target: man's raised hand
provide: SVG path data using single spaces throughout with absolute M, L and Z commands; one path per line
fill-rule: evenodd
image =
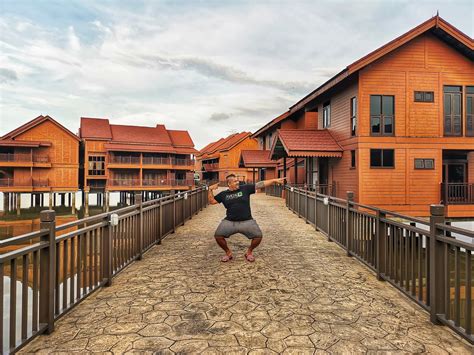
M 209 190 L 215 190 L 219 187 L 219 183 L 215 183 L 217 184 L 214 184 L 210 186 L 209 185 Z

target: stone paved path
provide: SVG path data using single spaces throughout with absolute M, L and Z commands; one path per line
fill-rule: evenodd
M 59 321 L 55 332 L 49 336 L 40 336 L 25 348 L 22 352 L 135 352 L 227 354 L 264 354 L 285 353 L 302 354 L 325 353 L 411 353 L 418 352 L 470 354 L 474 349 L 445 327 L 431 325 L 427 314 L 389 285 L 376 280 L 375 276 L 354 259 L 346 257 L 344 251 L 334 244 L 328 242 L 310 226 L 287 210 L 282 200 L 259 194 L 252 198 L 254 216 L 259 222 L 265 235 L 263 243 L 256 253 L 257 261 L 251 265 L 242 258 L 248 242 L 244 236 L 234 236 L 230 242 L 236 259 L 226 264 L 219 262 L 220 251 L 212 238 L 213 231 L 224 214 L 223 206 L 210 206 L 145 255 L 143 260 L 133 264 L 117 276 L 112 287 L 100 290 Z

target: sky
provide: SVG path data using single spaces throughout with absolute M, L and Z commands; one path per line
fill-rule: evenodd
M 111 123 L 150 126 L 165 124 L 167 128 L 188 130 L 198 150 L 218 138 L 237 132 L 256 130 L 285 111 L 293 104 L 351 63 L 440 12 L 440 16 L 468 35 L 474 37 L 474 1 L 423 1 L 377 1 L 373 0 L 355 1 L 235 1 L 231 0 L 209 1 L 160 1 L 136 0 L 132 1 L 22 0 L 0 0 L 0 136 L 41 114 L 49 115 L 77 134 L 81 117 L 108 118 Z

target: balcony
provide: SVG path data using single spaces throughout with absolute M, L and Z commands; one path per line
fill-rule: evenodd
M 168 188 L 181 186 L 184 187 L 191 186 L 194 184 L 194 180 L 190 179 L 183 179 L 151 178 L 143 179 L 140 185 L 140 179 L 128 179 L 115 178 L 109 180 L 107 184 L 111 187 L 122 188 L 139 188 L 143 189 L 158 188 Z
M 30 190 L 41 189 L 50 187 L 50 183 L 49 179 L 33 179 L 29 178 L 22 181 L 16 181 L 12 178 L 2 178 L 0 181 L 0 187 L 4 191 L 9 190 L 16 191 L 25 190 Z
M 168 157 L 143 157 L 143 165 L 172 165 L 172 158 Z
M 23 153 L 0 153 L 0 166 L 5 167 L 36 167 L 34 166 L 43 167 L 51 167 L 51 162 L 49 156 L 45 155 L 34 155 Z
M 139 165 L 140 163 L 140 157 L 138 156 L 113 156 L 113 155 L 109 157 L 109 165 L 111 164 L 130 165 Z
M 441 195 L 445 205 L 457 205 L 474 204 L 474 183 L 442 183 L 441 186 Z

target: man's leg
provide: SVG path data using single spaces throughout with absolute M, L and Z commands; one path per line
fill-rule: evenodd
M 254 249 L 261 243 L 262 239 L 262 237 L 259 237 L 251 239 L 251 243 L 246 254 L 247 255 L 252 255 Z
M 227 243 L 225 237 L 219 236 L 215 236 L 215 239 L 217 243 L 225 252 L 227 256 L 232 256 L 232 253 L 230 249 L 228 248 Z

